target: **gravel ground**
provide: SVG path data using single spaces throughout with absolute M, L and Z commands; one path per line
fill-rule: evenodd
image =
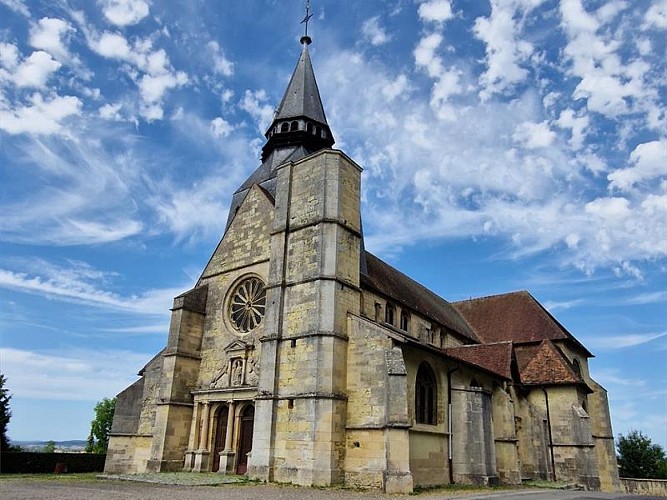
M 33 476 L 25 478 L 18 476 L 0 478 L 0 499 L 7 500 L 113 500 L 119 499 L 164 500 L 266 500 L 413 500 L 418 497 L 427 500 L 449 500 L 458 498 L 469 500 L 506 500 L 516 498 L 523 500 L 547 500 L 638 499 L 643 498 L 617 494 L 551 490 L 444 490 L 423 492 L 415 496 L 388 495 L 375 491 L 361 491 L 331 488 L 323 489 L 238 482 L 208 486 L 184 484 L 194 480 L 179 476 L 169 479 L 163 475 L 158 479 L 163 482 L 172 481 L 172 484 L 158 484 L 150 477 L 103 480 L 95 479 L 91 476 L 80 478 L 69 478 L 65 475 L 61 478 L 41 478 Z M 200 484 L 205 478 L 199 477 Z

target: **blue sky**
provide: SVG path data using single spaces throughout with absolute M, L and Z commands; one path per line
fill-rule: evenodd
M 484 1 L 440 0 L 312 0 L 311 55 L 336 145 L 363 167 L 363 214 L 367 248 L 451 301 L 527 289 L 594 353 L 591 372 L 608 390 L 615 434 L 637 428 L 667 447 L 667 161 L 665 44 L 667 1 L 503 0 Z M 11 439 L 86 439 L 95 402 L 114 395 L 136 379 L 136 372 L 166 343 L 171 298 L 192 287 L 221 236 L 232 192 L 257 167 L 263 136 L 298 58 L 304 6 L 301 0 L 206 1 L 202 0 L 0 0 L 0 366 L 12 395 Z

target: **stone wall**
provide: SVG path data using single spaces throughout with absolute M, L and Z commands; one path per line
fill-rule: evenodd
M 350 315 L 348 320 L 347 385 L 348 400 L 347 405 L 345 459 L 345 484 L 354 487 L 370 487 L 379 488 L 389 493 L 404 493 L 413 491 L 413 476 L 410 469 L 408 427 L 407 390 L 406 379 L 407 372 L 401 348 L 395 347 L 385 328 L 357 316 Z
M 667 480 L 659 479 L 642 479 L 620 478 L 620 483 L 624 492 L 634 495 L 640 495 L 660 497 L 667 497 Z
M 255 429 L 249 472 L 252 477 L 265 480 L 285 481 L 303 485 L 327 485 L 344 482 L 346 404 L 347 315 L 359 313 L 359 263 L 360 241 L 359 186 L 361 169 L 341 153 L 325 150 L 297 162 L 283 164 L 277 171 L 275 212 L 272 231 L 265 332 L 262 342 L 262 354 L 256 420 L 272 422 L 274 428 Z
M 503 484 L 521 484 L 521 475 L 519 463 L 518 441 L 516 431 L 516 424 L 513 400 L 509 392 L 499 384 L 493 383 L 492 406 L 493 428 L 496 456 L 496 468 L 499 480 Z

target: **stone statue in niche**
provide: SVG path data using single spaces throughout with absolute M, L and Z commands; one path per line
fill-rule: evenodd
M 246 383 L 249 385 L 254 386 L 258 384 L 259 380 L 259 368 L 257 364 L 257 360 L 254 351 L 253 351 L 247 362 L 246 375 Z
M 218 371 L 212 380 L 210 384 L 210 388 L 223 388 L 228 387 L 229 383 L 228 371 L 229 367 L 226 363 L 225 366 Z
M 232 370 L 231 375 L 232 373 L 231 381 L 232 385 L 237 386 L 242 385 L 243 381 L 243 360 L 237 358 L 232 361 Z

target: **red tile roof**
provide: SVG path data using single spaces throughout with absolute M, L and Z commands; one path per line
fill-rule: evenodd
M 523 347 L 517 346 L 516 351 L 517 361 L 519 368 L 521 383 L 528 385 L 572 384 L 583 383 L 581 379 L 573 370 L 564 356 L 554 345 L 550 340 L 543 340 L 539 345 Z
M 452 304 L 461 314 L 471 326 L 480 340 L 484 343 L 492 343 L 504 341 L 510 341 L 516 344 L 539 342 L 546 339 L 551 340 L 568 340 L 573 342 L 585 352 L 588 357 L 593 355 L 580 343 L 527 291 L 519 291 L 510 293 L 456 302 Z
M 511 381 L 512 342 L 502 342 L 493 344 L 471 345 L 444 349 L 447 356 L 475 366 L 502 377 Z

